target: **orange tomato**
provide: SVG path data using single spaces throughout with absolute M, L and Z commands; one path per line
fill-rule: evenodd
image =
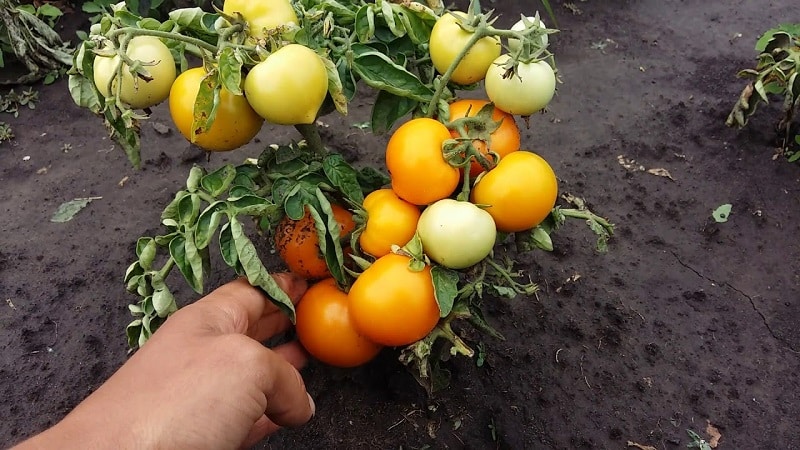
M 395 131 L 388 142 L 386 153 L 386 165 L 392 179 L 392 188 L 400 198 L 416 205 L 426 205 L 451 195 L 458 185 L 460 176 L 457 168 L 450 165 L 444 158 L 442 152 L 442 143 L 451 137 L 449 130 L 441 123 L 431 118 L 417 118 L 406 122 Z
M 383 347 L 374 343 L 358 333 L 353 326 L 349 314 L 348 295 L 340 290 L 332 277 L 315 284 L 308 289 L 296 307 L 296 330 L 299 341 L 308 352 L 317 359 L 327 364 L 338 367 L 353 367 L 361 365 L 373 359 Z
M 485 174 L 478 181 L 471 192 L 471 201 L 476 204 L 487 205 L 486 211 L 492 216 L 499 231 L 512 232 L 527 230 L 536 226 L 546 218 L 554 207 L 557 198 L 558 188 L 556 176 L 550 165 L 539 155 L 525 151 L 516 151 L 501 159 L 497 166 Z
M 440 310 L 436 301 L 429 265 L 419 272 L 412 272 L 408 267 L 410 257 L 390 253 L 378 259 L 357 278 L 348 293 L 350 312 L 350 316 L 356 329 L 369 340 L 387 346 L 401 346 L 413 343 L 428 335 L 438 323 Z
M 331 275 L 321 252 L 314 220 L 310 213 L 306 212 L 305 216 L 299 220 L 293 220 L 286 216 L 280 221 L 275 233 L 275 246 L 281 258 L 286 264 L 290 271 L 294 273 L 309 279 L 321 279 Z M 340 227 L 340 236 L 344 238 L 355 229 L 355 223 L 351 213 L 339 205 L 331 204 L 334 216 Z
M 490 134 L 490 142 L 475 139 L 472 144 L 485 156 L 491 160 L 488 154 L 489 150 L 497 154 L 501 157 L 520 149 L 520 131 L 512 115 L 495 107 L 492 113 L 492 121 L 503 121 L 498 128 Z M 485 100 L 462 99 L 449 104 L 450 121 L 466 117 L 475 116 L 489 102 Z M 469 171 L 472 180 L 485 170 L 474 158 Z M 459 133 L 453 129 L 451 133 L 453 137 L 458 137 Z
M 398 197 L 392 189 L 379 189 L 371 193 L 364 199 L 363 207 L 367 214 L 367 219 L 365 229 L 359 237 L 359 244 L 362 250 L 375 257 L 381 257 L 391 252 L 392 245 L 403 246 L 413 238 L 421 212 L 418 207 Z
M 259 132 L 264 121 L 252 108 L 245 97 L 241 95 L 235 95 L 223 87 L 220 93 L 215 119 L 210 128 L 204 132 L 196 135 L 194 144 L 207 151 L 228 151 L 236 149 L 250 142 Z M 206 75 L 205 68 L 197 67 L 188 70 L 180 74 L 172 85 L 169 96 L 169 108 L 171 116 L 178 130 L 187 140 L 191 140 L 191 133 L 194 115 L 195 104 L 203 79 Z

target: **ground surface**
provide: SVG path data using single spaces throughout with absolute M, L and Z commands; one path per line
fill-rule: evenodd
M 662 449 L 687 448 L 687 428 L 704 435 L 708 420 L 722 433 L 719 449 L 800 449 L 798 377 L 800 345 L 797 262 L 800 187 L 798 167 L 773 157 L 776 107 L 764 109 L 743 133 L 724 128 L 723 121 L 742 85 L 734 73 L 753 62 L 753 43 L 761 31 L 786 18 L 792 2 L 606 1 L 575 2 L 583 13 L 575 16 L 560 4 L 556 8 L 563 32 L 552 40 L 564 83 L 547 116 L 535 117 L 523 137 L 524 146 L 545 156 L 559 173 L 561 190 L 584 198 L 619 227 L 607 255 L 592 252 L 593 236 L 577 222 L 556 235 L 556 253 L 520 256 L 521 264 L 544 288 L 538 298 L 524 298 L 492 308 L 489 318 L 508 340 L 487 342 L 488 364 L 453 363 L 454 385 L 430 400 L 390 354 L 360 370 L 341 372 L 314 365 L 303 372 L 319 411 L 312 425 L 272 437 L 264 448 L 625 448 L 628 440 Z M 63 82 L 41 88 L 38 108 L 8 119 L 18 137 L 0 147 L 0 415 L 0 446 L 7 446 L 57 421 L 127 359 L 123 331 L 130 318 L 125 305 L 133 300 L 120 283 L 137 237 L 158 232 L 159 212 L 188 173 L 194 153 L 175 132 L 163 137 L 147 124 L 142 137 L 145 161 L 142 171 L 131 170 L 122 152 L 109 141 L 100 120 L 73 106 Z M 365 163 L 377 163 L 387 137 L 372 138 L 351 125 L 367 118 L 363 103 L 349 118 L 330 118 L 325 136 L 333 148 Z M 51 223 L 48 218 L 63 201 L 90 196 L 100 197 L 68 223 Z M 270 127 L 244 152 L 255 155 L 265 142 L 285 142 L 296 134 Z M 620 156 L 648 169 L 666 169 L 674 180 L 624 168 Z M 714 224 L 711 211 L 725 202 L 734 206 L 728 223 Z M 497 3 L 506 23 L 514 20 L 518 2 Z M 170 124 L 165 107 L 156 108 L 154 121 Z M 213 284 L 229 279 L 231 274 L 219 273 Z M 226 160 L 216 157 L 208 164 L 215 167 Z

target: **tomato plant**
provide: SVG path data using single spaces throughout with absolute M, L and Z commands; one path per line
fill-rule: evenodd
M 360 248 L 368 254 L 377 258 L 390 253 L 393 245 L 403 246 L 411 240 L 416 230 L 418 221 L 421 213 L 418 206 L 402 200 L 392 189 L 379 189 L 366 196 L 363 203 L 363 209 L 366 215 L 364 227 L 359 236 L 358 240 Z
M 431 32 L 430 39 L 430 56 L 434 66 L 438 72 L 444 75 L 462 51 L 466 51 L 462 59 L 452 72 L 451 81 L 463 85 L 469 85 L 482 80 L 493 61 L 500 55 L 501 47 L 499 40 L 491 36 L 486 36 L 476 40 L 472 45 L 468 47 L 470 40 L 475 34 L 469 30 L 470 26 L 467 22 L 473 17 L 460 11 L 456 11 L 443 15 L 436 23 Z
M 245 79 L 244 88 L 248 100 L 256 112 L 270 122 L 283 125 L 308 124 L 313 123 L 328 91 L 328 75 L 324 64 L 318 55 L 307 47 L 297 44 L 289 44 L 281 48 L 253 67 Z
M 95 58 L 93 65 L 94 82 L 100 92 L 107 97 L 118 95 L 120 100 L 128 104 L 131 108 L 140 109 L 151 107 L 163 101 L 169 96 L 170 88 L 176 77 L 175 61 L 168 47 L 156 37 L 148 36 L 136 36 L 129 41 L 125 52 L 126 58 L 132 61 L 139 61 L 138 67 L 145 73 L 137 71 L 135 75 L 131 73 L 132 68 L 127 61 L 123 61 L 119 55 L 113 56 L 99 56 Z
M 473 140 L 472 143 L 485 157 L 490 158 L 489 151 L 501 157 L 520 149 L 520 131 L 512 115 L 493 106 L 491 114 L 491 120 L 500 123 L 493 131 L 480 134 L 480 130 L 476 130 L 481 138 Z M 473 117 L 490 103 L 485 100 L 464 99 L 453 102 L 449 106 L 449 120 L 454 121 L 466 117 Z M 486 169 L 473 158 L 470 167 L 470 175 L 473 179 Z M 459 130 L 451 130 L 452 137 L 460 137 Z
M 462 269 L 475 265 L 490 254 L 495 244 L 496 234 L 496 229 L 494 220 L 490 214 L 484 210 L 469 202 L 447 199 L 443 199 L 427 207 L 423 212 L 419 220 L 417 231 L 425 252 L 432 260 L 447 268 L 456 269 Z
M 473 189 L 471 199 L 475 204 L 487 205 L 486 210 L 494 220 L 498 230 L 505 232 L 513 232 L 531 229 L 543 221 L 550 213 L 556 202 L 558 190 L 557 179 L 550 165 L 539 155 L 525 151 L 519 151 L 510 154 L 500 160 L 496 167 L 479 179 Z
M 423 338 L 436 326 L 440 316 L 440 311 L 435 298 L 430 265 L 416 272 L 409 267 L 411 259 L 405 255 L 389 254 L 378 259 L 357 278 L 348 292 L 350 316 L 356 329 L 363 335 L 372 341 L 387 346 L 401 346 L 410 344 Z
M 225 0 L 223 4 L 223 12 L 228 15 L 241 14 L 248 25 L 247 30 L 249 35 L 255 38 L 263 39 L 268 36 L 269 32 L 279 27 L 289 24 L 297 25 L 299 21 L 290 0 L 276 0 L 264 1 L 242 0 Z
M 562 195 L 571 208 L 555 206 L 557 187 L 552 169 L 537 156 L 519 150 L 521 137 L 512 114 L 530 114 L 520 109 L 504 110 L 503 99 L 457 100 L 459 90 L 476 88 L 485 75 L 486 90 L 498 80 L 487 76 L 501 70 L 525 81 L 527 65 L 555 63 L 545 44 L 549 31 L 536 17 L 510 29 L 494 27 L 495 19 L 473 0 L 467 13 L 448 13 L 441 2 L 379 2 L 323 0 L 227 1 L 220 13 L 194 8 L 175 9 L 164 20 L 140 17 L 122 2 L 103 15 L 74 53 L 69 86 L 73 101 L 101 116 L 134 166 L 141 164 L 139 129 L 152 111 L 123 94 L 126 73 L 137 89 L 168 79 L 170 110 L 176 128 L 188 139 L 209 150 L 231 150 L 251 140 L 264 121 L 294 126 L 302 137 L 288 145 L 266 144 L 258 157 L 212 169 L 197 165 L 162 213 L 163 234 L 138 239 L 135 260 L 125 273 L 126 288 L 140 299 L 129 307 L 134 318 L 126 330 L 130 346 L 141 346 L 178 307 L 170 286 L 176 269 L 193 291 L 202 294 L 217 254 L 223 264 L 265 292 L 296 323 L 300 340 L 320 361 L 339 366 L 359 365 L 374 356 L 381 346 L 403 346 L 401 360 L 431 389 L 442 352 L 471 356 L 475 354 L 454 323 L 465 322 L 492 336 L 501 336 L 482 316 L 482 298 L 535 295 L 536 287 L 515 266 L 513 250 L 552 249 L 550 234 L 568 218 L 584 219 L 598 235 L 598 249 L 606 244 L 613 226 L 587 209 L 580 198 Z M 346 114 L 355 96 L 373 98 L 368 124 L 373 133 L 393 131 L 386 144 L 384 167 L 355 167 L 327 146 L 319 127 L 328 113 Z M 292 271 L 310 279 L 327 279 L 311 288 L 297 308 L 269 275 L 274 252 Z M 155 72 L 167 55 L 184 69 L 190 61 L 202 61 L 202 68 L 187 70 L 174 81 Z M 133 52 L 142 39 L 160 43 L 164 59 Z M 94 81 L 116 57 L 111 72 L 123 82 Z M 500 55 L 502 41 L 509 44 L 503 67 L 491 65 Z M 497 230 L 514 233 L 495 246 Z M 511 100 L 541 100 L 519 91 Z
M 294 273 L 310 279 L 319 279 L 330 276 L 329 268 L 321 251 L 318 230 L 313 216 L 309 210 L 300 220 L 294 220 L 287 215 L 281 221 L 278 225 L 275 232 L 275 246 L 281 258 L 290 270 Z M 355 224 L 352 214 L 341 206 L 333 204 L 332 208 L 334 217 L 339 226 L 339 235 L 345 237 L 354 230 Z
M 308 289 L 296 307 L 296 330 L 299 341 L 308 352 L 317 359 L 327 364 L 338 367 L 353 367 L 361 365 L 373 359 L 383 347 L 367 339 L 357 332 L 353 326 L 350 316 L 348 295 L 339 288 L 332 277 L 318 282 Z
M 172 85 L 169 97 L 169 108 L 172 119 L 179 132 L 187 139 L 207 151 L 230 151 L 249 143 L 261 129 L 263 120 L 250 106 L 246 98 L 242 95 L 234 94 L 224 87 L 220 87 L 219 98 L 215 119 L 209 129 L 205 130 L 193 128 L 196 100 L 201 87 L 201 83 L 211 81 L 206 79 L 208 73 L 201 67 L 196 67 L 188 70 L 180 74 Z
M 392 180 L 392 188 L 400 198 L 417 205 L 426 205 L 451 195 L 458 185 L 459 171 L 445 160 L 442 153 L 442 146 L 445 140 L 450 139 L 450 132 L 441 122 L 427 118 L 417 118 L 409 121 L 399 127 L 391 136 L 386 149 L 386 165 Z

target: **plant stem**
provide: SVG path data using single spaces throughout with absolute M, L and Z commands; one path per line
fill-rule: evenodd
M 185 42 L 189 44 L 192 44 L 213 54 L 217 54 L 218 47 L 202 40 L 177 33 L 164 31 L 143 29 L 131 27 L 124 27 L 110 32 L 107 37 L 110 39 L 114 39 L 118 36 L 126 34 L 132 36 L 144 35 L 151 36 Z
M 596 222 L 606 229 L 610 232 L 613 232 L 614 225 L 609 222 L 605 219 L 599 216 L 588 210 L 570 208 L 568 209 L 560 209 L 560 212 L 566 217 L 587 220 L 591 220 Z
M 304 138 L 308 147 L 318 156 L 325 156 L 328 152 L 323 143 L 319 131 L 319 129 L 316 124 L 312 123 L 313 124 L 296 124 L 295 128 Z
M 428 106 L 426 117 L 433 117 L 433 112 L 449 82 L 452 75 L 460 63 L 475 44 L 481 39 L 486 36 L 485 29 L 478 28 L 476 30 L 456 57 L 446 72 L 441 76 L 440 83 L 434 93 Z

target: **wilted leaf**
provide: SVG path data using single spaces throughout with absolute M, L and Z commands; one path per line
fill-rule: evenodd
M 675 181 L 675 180 L 667 170 L 662 168 L 652 168 L 654 169 L 649 169 L 648 168 L 647 173 L 658 176 L 667 178 L 673 181 Z
M 88 198 L 77 198 L 61 204 L 51 218 L 51 222 L 62 223 L 72 220 L 74 216 L 94 200 L 102 199 L 102 197 L 90 197 Z

